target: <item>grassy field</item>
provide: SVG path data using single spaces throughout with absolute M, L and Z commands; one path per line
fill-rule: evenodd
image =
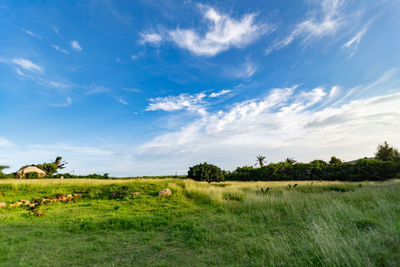
M 53 203 L 41 206 L 42 217 L 36 217 L 22 207 L 0 208 L 0 266 L 62 266 L 69 265 L 92 266 L 210 266 L 311 266 L 398 266 L 400 262 L 400 182 L 396 180 L 381 183 L 305 182 L 230 182 L 209 184 L 185 180 L 78 180 L 0 180 L 0 202 L 12 203 L 24 199 L 40 198 L 58 193 L 69 194 L 78 193 L 84 195 L 81 199 L 68 203 Z M 170 198 L 157 197 L 157 192 L 167 187 L 172 190 L 173 194 Z M 111 199 L 110 194 L 117 191 L 128 193 L 117 199 Z M 266 193 L 260 192 L 267 187 L 272 188 Z M 290 190 L 288 184 L 299 184 Z M 140 195 L 130 195 L 129 192 L 140 192 Z

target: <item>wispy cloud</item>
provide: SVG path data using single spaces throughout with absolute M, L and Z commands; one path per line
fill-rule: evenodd
M 145 110 L 148 111 L 155 111 L 157 110 L 168 111 L 187 110 L 200 113 L 201 114 L 205 114 L 206 112 L 203 106 L 202 107 L 203 99 L 207 96 L 204 92 L 197 94 L 193 95 L 185 94 L 181 94 L 177 96 L 173 96 L 161 97 L 153 98 L 149 100 L 149 104 Z
M 358 47 L 363 37 L 367 31 L 371 23 L 372 22 L 369 22 L 353 37 L 347 42 L 342 47 L 350 50 L 350 58 L 354 56 L 356 53 L 358 49 Z
M 213 98 L 221 96 L 227 94 L 231 92 L 231 90 L 222 90 L 218 92 L 214 92 L 210 94 L 210 97 Z
M 65 83 L 61 82 L 58 82 L 50 80 L 47 78 L 41 73 L 40 74 L 28 72 L 23 72 L 20 68 L 16 67 L 15 70 L 18 75 L 24 78 L 27 78 L 32 80 L 39 84 L 52 87 L 61 88 L 65 88 L 69 87 L 69 85 Z
M 61 52 L 65 54 L 68 54 L 68 51 L 59 47 L 58 45 L 51 44 L 50 46 L 54 48 L 56 50 Z
M 91 84 L 93 85 L 86 86 L 82 86 L 86 91 L 85 90 L 85 94 L 90 95 L 97 94 L 106 93 L 110 92 L 110 89 L 106 87 L 97 85 L 95 84 Z
M 74 40 L 70 42 L 71 48 L 79 52 L 83 51 L 82 50 L 82 47 L 80 45 L 78 41 Z
M 141 38 L 142 39 L 138 42 L 143 45 L 149 43 L 156 46 L 162 41 L 162 38 L 160 34 L 154 33 L 140 33 Z M 131 59 L 135 59 L 137 58 L 133 58 Z
M 321 14 L 321 16 L 314 15 L 310 18 L 296 25 L 292 32 L 285 38 L 277 41 L 266 50 L 266 54 L 268 54 L 275 50 L 278 50 L 291 44 L 294 40 L 298 39 L 302 39 L 303 45 L 314 40 L 324 37 L 328 35 L 334 35 L 338 30 L 338 29 L 344 25 L 344 16 L 341 12 L 341 7 L 343 4 L 343 0 L 323 0 L 319 2 L 320 6 L 319 11 L 314 13 Z
M 124 105 L 128 105 L 128 101 L 127 103 L 122 97 L 120 97 L 116 100 L 119 100 L 117 101 Z
M 36 73 L 44 73 L 44 72 L 43 68 L 38 65 L 27 59 L 21 58 L 14 58 L 10 61 L 13 63 L 28 71 Z
M 318 157 L 328 159 L 336 150 L 337 145 L 341 147 L 339 156 L 349 160 L 355 158 L 368 155 L 375 149 L 375 145 L 388 137 L 392 140 L 400 141 L 400 126 L 397 122 L 400 118 L 400 93 L 371 97 L 366 97 L 335 107 L 323 107 L 319 105 L 336 93 L 334 88 L 328 95 L 322 88 L 316 88 L 310 91 L 297 91 L 296 87 L 272 90 L 266 97 L 238 103 L 226 111 L 219 110 L 207 113 L 199 119 L 188 123 L 178 130 L 165 133 L 142 145 L 140 149 L 141 155 L 157 155 L 161 158 L 165 155 L 174 155 L 174 162 L 186 161 L 187 156 L 194 162 L 206 160 L 214 162 L 226 168 L 232 168 L 238 164 L 243 164 L 243 158 L 252 158 L 260 152 L 274 156 L 269 160 L 281 160 L 289 153 L 300 160 L 308 160 Z M 178 168 L 183 166 L 177 164 L 172 167 Z M 293 154 L 293 150 L 302 152 Z
M 54 107 L 70 107 L 72 105 L 72 101 L 71 97 L 67 96 L 66 99 L 66 100 L 64 103 L 56 104 L 51 105 Z
M 267 31 L 271 29 L 267 24 L 256 24 L 254 20 L 256 15 L 252 13 L 244 15 L 241 20 L 237 20 L 225 14 L 220 13 L 213 8 L 205 5 L 199 5 L 205 19 L 209 21 L 207 33 L 201 34 L 193 29 L 176 29 L 169 32 L 169 35 L 173 42 L 179 47 L 187 50 L 198 56 L 214 56 L 223 51 L 227 50 L 231 47 L 244 47 L 256 39 Z
M 236 78 L 243 78 L 247 79 L 252 77 L 256 72 L 258 67 L 257 66 L 256 64 L 249 60 L 246 60 L 243 64 L 239 66 L 234 69 L 227 69 L 226 74 L 228 76 Z
M 38 39 L 42 38 L 41 35 L 35 33 L 31 31 L 26 29 L 22 29 L 22 31 L 23 31 L 27 34 L 33 37 L 40 38 Z

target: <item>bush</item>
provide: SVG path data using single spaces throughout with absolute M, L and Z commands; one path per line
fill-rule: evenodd
M 39 164 L 35 166 L 42 170 L 46 172 L 47 175 L 52 175 L 57 172 L 58 166 L 54 163 L 42 163 L 44 164 Z
M 328 164 L 325 162 L 320 160 L 316 160 L 309 163 L 300 163 L 290 164 L 286 162 L 272 163 L 261 168 L 247 167 L 249 166 L 239 167 L 225 178 L 228 180 L 245 181 L 249 181 L 300 180 L 328 180 L 351 181 L 361 181 L 368 180 L 381 181 L 395 178 L 400 171 L 400 163 L 389 161 L 384 161 L 373 159 L 362 159 L 352 163 L 339 163 Z
M 36 172 L 28 172 L 25 174 L 25 178 L 28 179 L 35 179 L 39 178 L 38 173 Z
M 225 172 L 220 169 L 220 168 L 216 166 L 205 162 L 206 163 L 196 165 L 194 166 L 189 168 L 188 174 L 188 178 L 190 178 L 198 181 L 217 182 L 224 181 Z

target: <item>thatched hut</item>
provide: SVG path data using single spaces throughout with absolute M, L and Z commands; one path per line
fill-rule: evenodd
M 32 173 L 37 173 L 38 177 L 39 178 L 43 178 L 46 174 L 47 173 L 34 165 L 30 165 L 32 166 L 27 166 L 22 168 L 16 173 L 15 178 L 20 178 L 18 179 L 25 178 L 26 174 L 29 173 L 34 172 Z

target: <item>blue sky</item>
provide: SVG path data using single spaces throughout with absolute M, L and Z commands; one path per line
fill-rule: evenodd
M 69 163 L 66 171 L 84 174 L 97 172 L 120 176 L 185 174 L 189 166 L 206 161 L 230 170 L 238 166 L 253 165 L 258 154 L 266 155 L 268 161 L 276 162 L 290 156 L 300 161 L 330 158 L 333 154 L 345 160 L 373 155 L 377 145 L 385 140 L 398 147 L 400 143 L 400 18 L 400 5 L 398 1 L 346 1 L 342 0 L 302 1 L 110 1 L 104 0 L 82 1 L 0 1 L 0 164 L 10 165 L 13 172 L 25 164 L 48 162 L 61 154 Z

